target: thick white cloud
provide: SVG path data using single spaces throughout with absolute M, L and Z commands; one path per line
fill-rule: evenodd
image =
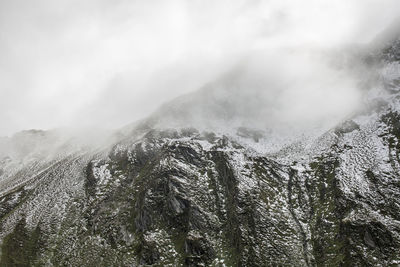
M 335 1 L 313 0 L 302 1 L 292 0 L 272 0 L 268 1 L 254 0 L 167 0 L 143 0 L 129 1 L 91 0 L 87 1 L 67 0 L 38 0 L 30 1 L 14 0 L 0 2 L 0 135 L 10 134 L 21 129 L 34 128 L 51 128 L 70 125 L 116 127 L 144 117 L 166 100 L 193 90 L 225 73 L 246 55 L 255 51 L 271 51 L 283 47 L 317 47 L 324 48 L 350 42 L 367 42 L 388 25 L 398 15 L 397 0 L 339 0 Z

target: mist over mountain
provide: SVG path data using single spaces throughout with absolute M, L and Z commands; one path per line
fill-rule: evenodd
M 329 266 L 399 266 L 400 260 L 400 31 L 396 1 L 301 1 L 142 1 L 53 1 L 41 0 L 34 4 L 17 1 L 0 3 L 0 62 L 0 75 L 3 85 L 0 94 L 0 157 L 0 266 Z
M 182 95 L 192 92 L 208 84 L 223 80 L 223 76 L 241 69 L 245 72 L 241 75 L 251 87 L 261 88 L 264 96 L 271 89 L 268 105 L 275 94 L 280 94 L 279 101 L 274 102 L 277 112 L 283 110 L 288 114 L 297 113 L 310 117 L 316 114 L 313 110 L 304 115 L 302 102 L 307 109 L 319 102 L 324 94 L 340 103 L 345 98 L 354 99 L 354 88 L 347 90 L 343 87 L 353 87 L 351 74 L 334 72 L 325 64 L 330 60 L 321 55 L 334 49 L 341 50 L 347 45 L 368 43 L 398 16 L 396 0 L 338 1 L 330 4 L 312 0 L 301 3 L 292 0 L 278 1 L 185 1 L 181 0 L 159 1 L 88 1 L 84 4 L 73 1 L 66 1 L 56 4 L 48 0 L 40 0 L 34 5 L 18 1 L 0 3 L 1 19 L 0 75 L 3 85 L 0 94 L 0 136 L 9 135 L 26 129 L 83 128 L 117 128 L 148 116 L 162 104 Z M 342 115 L 342 106 L 329 104 L 329 113 L 338 112 L 338 118 Z M 343 79 L 343 85 L 334 89 L 328 84 Z M 257 84 L 262 80 L 270 83 L 269 87 Z M 285 93 L 278 91 L 289 86 Z M 302 101 L 294 101 L 298 97 L 302 97 Z M 331 80 L 323 81 L 329 75 Z M 318 72 L 311 80 L 314 71 Z

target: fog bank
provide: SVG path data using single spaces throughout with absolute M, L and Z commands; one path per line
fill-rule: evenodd
M 23 129 L 48 129 L 60 127 L 89 127 L 116 128 L 147 116 L 165 102 L 203 87 L 207 84 L 224 83 L 224 90 L 215 91 L 216 96 L 228 99 L 240 89 L 240 97 L 233 101 L 238 112 L 257 122 L 264 117 L 267 124 L 325 121 L 346 115 L 358 103 L 360 94 L 357 88 L 357 79 L 345 69 L 331 66 L 331 51 L 349 44 L 364 44 L 370 42 L 399 15 L 396 0 L 309 1 L 281 0 L 259 1 L 255 0 L 211 1 L 158 0 L 136 1 L 93 1 L 53 1 L 47 0 L 27 1 L 1 1 L 0 10 L 0 135 L 8 135 Z M 232 81 L 226 82 L 227 77 L 232 77 Z

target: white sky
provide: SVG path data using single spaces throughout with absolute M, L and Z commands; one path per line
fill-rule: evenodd
M 229 70 L 246 54 L 255 50 L 269 50 L 283 46 L 293 47 L 304 46 L 328 47 L 351 42 L 367 42 L 386 27 L 399 13 L 399 0 L 265 0 L 85 0 L 0 0 L 0 137 L 24 129 L 36 128 L 45 129 L 68 126 L 86 126 L 119 127 L 148 115 L 162 103 L 184 93 L 195 90 Z

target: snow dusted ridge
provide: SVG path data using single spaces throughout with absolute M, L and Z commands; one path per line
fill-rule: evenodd
M 17 153 L 9 153 L 10 140 L 2 140 L 2 152 L 0 162 L 0 230 L 1 250 L 0 265 L 11 266 L 18 264 L 25 266 L 400 266 L 400 82 L 400 66 L 396 55 L 399 50 L 396 43 L 383 52 L 370 55 L 378 63 L 375 74 L 380 80 L 365 92 L 365 107 L 328 131 L 321 129 L 311 129 L 306 132 L 284 132 L 275 129 L 265 130 L 242 127 L 212 129 L 178 127 L 171 129 L 157 125 L 153 117 L 113 135 L 113 139 L 105 145 L 90 146 L 74 145 L 76 140 L 60 141 L 54 136 L 44 132 L 23 133 Z

